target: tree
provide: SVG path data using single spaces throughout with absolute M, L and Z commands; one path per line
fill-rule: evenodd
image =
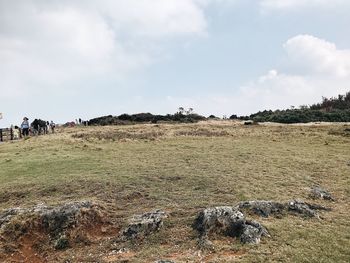
M 187 113 L 187 115 L 193 114 L 193 110 L 194 112 L 193 108 L 189 108 L 186 113 Z
M 178 113 L 183 114 L 184 114 L 185 110 L 183 107 L 179 107 L 178 109 Z

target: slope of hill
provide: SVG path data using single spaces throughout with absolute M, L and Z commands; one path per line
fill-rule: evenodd
M 127 126 L 81 127 L 60 129 L 58 133 L 0 144 L 0 209 L 10 209 L 5 213 L 0 210 L 0 262 L 154 262 L 161 259 L 178 262 L 350 262 L 349 220 L 350 214 L 349 127 L 342 124 L 326 125 L 266 125 L 246 126 L 236 122 L 207 121 L 194 124 L 147 124 Z M 215 250 L 200 249 L 198 234 L 191 226 L 202 209 L 220 206 L 235 206 L 239 201 L 260 200 L 272 200 L 278 202 L 286 202 L 292 199 L 297 199 L 331 208 L 331 211 L 318 211 L 319 218 L 285 214 L 263 217 L 251 213 L 246 216 L 259 222 L 267 229 L 271 237 L 263 237 L 258 245 L 241 244 L 240 239 L 219 235 L 209 235 Z M 163 227 L 148 236 L 132 240 L 124 240 L 121 234 L 133 216 L 160 209 L 167 214 Z M 333 196 L 335 201 L 312 199 L 310 195 L 310 188 L 317 185 L 326 188 Z M 62 224 L 77 213 L 78 222 Z M 69 211 L 61 217 L 57 216 L 62 209 Z M 18 217 L 13 215 L 22 212 Z

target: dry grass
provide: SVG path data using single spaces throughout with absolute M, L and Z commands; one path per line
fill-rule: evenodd
M 73 262 L 121 262 L 126 259 L 132 262 L 151 262 L 160 258 L 166 258 L 181 262 L 262 262 L 270 261 L 291 262 L 350 262 L 350 256 L 350 148 L 350 137 L 342 135 L 350 125 L 339 124 L 331 125 L 268 125 L 246 126 L 239 123 L 214 121 L 196 124 L 174 125 L 167 124 L 63 129 L 57 134 L 0 145 L 0 209 L 16 206 L 28 206 L 39 203 L 56 204 L 73 200 L 91 199 L 106 206 L 122 224 L 126 224 L 128 218 L 133 214 L 160 208 L 171 214 L 163 230 L 139 244 L 120 244 L 110 240 L 100 241 L 87 247 L 79 247 L 50 255 L 50 262 L 62 262 L 69 259 Z M 196 248 L 196 234 L 190 227 L 197 212 L 204 207 L 219 205 L 233 205 L 242 200 L 269 199 L 284 201 L 294 198 L 308 199 L 308 188 L 317 184 L 326 188 L 337 198 L 335 203 L 317 202 L 332 207 L 333 211 L 322 213 L 322 220 L 293 217 L 259 219 L 269 230 L 272 236 L 257 246 L 242 246 L 235 240 L 218 237 L 214 242 L 217 248 L 215 253 L 201 252 Z M 115 255 L 113 251 L 127 246 L 128 252 Z

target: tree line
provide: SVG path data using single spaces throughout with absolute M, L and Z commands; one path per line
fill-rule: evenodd
M 297 108 L 291 106 L 291 109 L 281 110 L 274 110 L 276 111 L 268 110 L 260 111 L 249 116 L 245 116 L 237 117 L 237 115 L 232 115 L 229 119 L 233 119 L 252 120 L 258 122 L 267 122 L 290 123 L 324 122 L 350 122 L 350 92 L 348 92 L 344 95 L 338 95 L 338 97 L 327 98 L 325 97 L 322 98 L 322 102 L 311 105 L 303 105 Z

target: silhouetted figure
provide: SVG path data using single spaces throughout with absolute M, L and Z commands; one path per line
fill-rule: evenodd
M 29 124 L 28 120 L 30 120 L 26 117 L 24 117 L 21 126 L 22 135 L 25 137 L 29 135 L 29 126 L 30 128 Z
M 51 119 L 50 126 L 52 133 L 56 132 L 55 131 L 55 124 Z

